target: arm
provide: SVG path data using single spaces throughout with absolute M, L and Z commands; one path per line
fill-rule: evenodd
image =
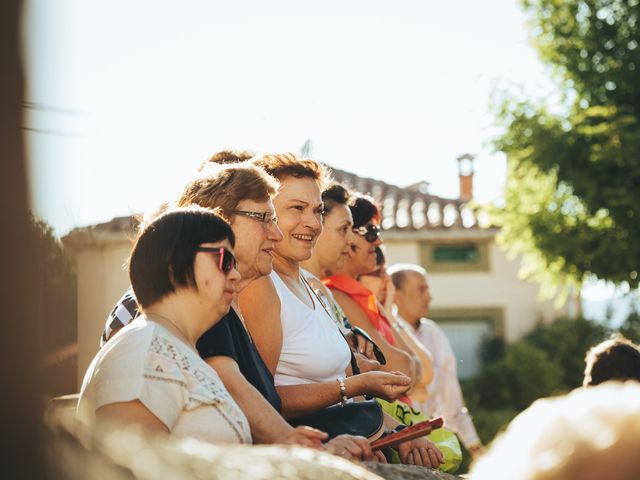
M 238 297 L 240 308 L 247 327 L 260 354 L 271 373 L 275 374 L 281 351 L 283 335 L 280 314 L 280 303 L 279 296 L 269 276 L 255 280 L 242 290 Z
M 399 371 L 415 379 L 416 375 L 416 367 L 414 361 L 409 354 L 389 344 L 373 325 L 365 312 L 363 312 L 359 305 L 347 295 L 339 291 L 334 291 L 333 293 L 336 300 L 344 311 L 352 325 L 358 326 L 367 331 L 367 332 L 383 352 L 387 360 L 387 364 L 381 367 L 384 371 Z
M 171 430 L 139 400 L 134 400 L 130 401 L 111 403 L 98 408 L 96 411 L 96 419 L 114 421 L 126 425 L 138 425 L 150 433 L 159 433 L 168 434 Z
M 341 402 L 341 396 L 338 381 L 275 387 L 281 396 L 283 408 L 282 413 L 285 418 L 295 418 L 327 407 Z M 349 398 L 370 394 L 391 401 L 406 393 L 410 386 L 410 378 L 397 372 L 393 373 L 372 371 L 358 375 L 348 377 L 344 379 L 347 394 Z
M 256 388 L 251 385 L 241 373 L 237 363 L 232 358 L 225 356 L 214 356 L 204 360 L 217 371 L 226 388 L 245 414 L 249 422 L 253 438 L 255 443 L 266 443 L 297 444 L 317 448 L 321 448 L 321 441 L 326 440 L 327 436 L 324 432 L 306 427 L 299 427 L 295 429 L 289 425 L 259 392 Z
M 389 315 L 383 308 L 382 310 L 385 314 L 392 322 L 394 330 L 394 338 L 398 342 L 397 345 L 407 351 L 413 354 L 421 367 L 419 376 L 414 387 L 420 390 L 424 390 L 430 384 L 433 379 L 434 374 L 433 363 L 433 357 L 429 351 L 417 338 L 411 331 L 406 324 L 394 318 L 393 315 Z

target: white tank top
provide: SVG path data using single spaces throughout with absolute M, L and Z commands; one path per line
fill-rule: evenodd
M 275 386 L 317 383 L 334 380 L 345 375 L 345 371 L 350 362 L 351 354 L 348 345 L 333 321 L 313 294 L 309 292 L 316 309 L 311 308 L 303 302 L 290 290 L 274 270 L 270 276 L 280 298 L 281 306 L 280 316 L 283 336 L 281 353 L 274 378 Z

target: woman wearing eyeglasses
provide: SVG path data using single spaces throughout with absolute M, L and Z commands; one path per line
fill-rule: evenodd
M 129 259 L 129 277 L 143 316 L 121 329 L 95 357 L 85 375 L 77 411 L 78 417 L 88 425 L 106 419 L 128 425 L 136 424 L 151 432 L 194 437 L 204 441 L 231 443 L 251 443 L 251 433 L 246 417 L 227 391 L 217 374 L 199 355 L 195 347 L 197 339 L 228 312 L 239 280 L 233 249 L 235 237 L 228 223 L 210 210 L 198 206 L 167 211 L 149 223 L 139 234 Z
M 350 206 L 354 224 L 353 229 L 355 236 L 346 260 L 341 267 L 336 269 L 335 273 L 323 279 L 323 283 L 332 290 L 334 296 L 352 325 L 360 327 L 367 331 L 386 356 L 387 364 L 382 368 L 404 372 L 412 378 L 412 387 L 429 384 L 433 376 L 433 370 L 430 361 L 421 361 L 422 351 L 419 356 L 392 328 L 392 320 L 374 294 L 358 280 L 359 276 L 374 271 L 376 267 L 376 250 L 382 243 L 379 224 L 379 211 L 372 198 L 359 194 L 355 194 Z M 403 402 L 410 403 L 409 397 L 402 397 Z

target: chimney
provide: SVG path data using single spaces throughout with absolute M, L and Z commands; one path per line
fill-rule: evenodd
M 459 183 L 460 187 L 459 198 L 461 201 L 468 202 L 473 198 L 473 177 L 474 173 L 473 166 L 473 162 L 476 156 L 474 155 L 467 153 L 457 157 L 459 176 Z

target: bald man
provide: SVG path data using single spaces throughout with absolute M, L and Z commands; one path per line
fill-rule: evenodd
M 434 379 L 427 387 L 428 400 L 421 402 L 414 402 L 426 414 L 444 417 L 448 428 L 455 432 L 468 451 L 475 457 L 484 450 L 464 402 L 457 375 L 456 359 L 448 339 L 440 327 L 434 321 L 427 319 L 431 298 L 426 271 L 418 265 L 402 264 L 392 266 L 388 270 L 395 288 L 394 302 L 398 309 L 397 313 L 398 327 L 410 329 L 419 340 L 433 354 Z

